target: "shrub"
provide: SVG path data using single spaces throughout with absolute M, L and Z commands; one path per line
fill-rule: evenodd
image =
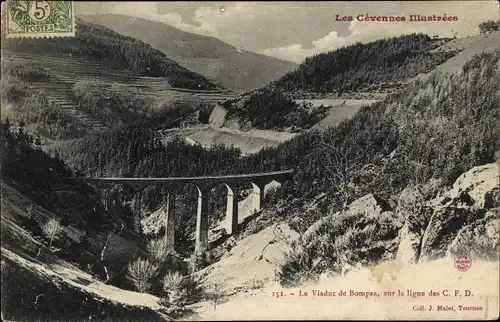
M 483 23 L 479 24 L 480 34 L 484 34 L 494 32 L 499 30 L 500 22 L 500 21 L 488 20 L 490 21 L 481 22 Z
M 277 277 L 281 284 L 286 287 L 298 285 L 310 278 L 309 271 L 310 264 L 309 253 L 305 251 L 303 245 L 302 245 L 296 241 L 293 241 L 290 246 L 290 250 L 284 254 L 284 262 L 280 268 L 277 273 Z
M 168 272 L 163 280 L 163 288 L 166 295 L 160 300 L 160 304 L 166 306 L 169 314 L 180 315 L 186 310 L 186 305 L 195 302 L 201 298 L 203 294 L 203 290 L 201 280 L 193 274 L 189 274 L 188 276 L 183 276 L 178 272 Z
M 184 279 L 182 275 L 177 272 L 173 272 L 166 275 L 163 281 L 163 286 L 166 296 L 162 299 L 160 303 L 168 307 L 168 312 L 178 315 L 184 311 L 188 299 L 187 295 L 187 291 L 184 285 Z
M 413 256 L 413 259 L 417 264 L 421 259 L 425 242 L 433 221 L 433 215 L 434 213 L 431 208 L 426 205 L 429 200 L 436 197 L 436 195 L 442 191 L 443 187 L 443 180 L 432 178 L 422 185 L 409 185 L 401 192 L 398 198 L 398 213 L 402 215 L 405 219 L 410 231 L 418 236 L 418 245 L 420 245 Z
M 398 198 L 398 210 L 406 214 L 410 214 L 414 215 L 420 212 L 424 206 L 425 200 L 424 195 L 420 186 L 416 185 L 410 185 L 401 192 Z
M 159 266 L 157 265 L 147 259 L 142 259 L 140 258 L 135 261 L 129 264 L 127 268 L 127 278 L 135 287 L 139 292 L 147 292 L 151 287 L 151 280 L 157 275 Z
M 332 220 L 324 223 L 306 240 L 300 238 L 290 244 L 290 251 L 285 254 L 285 259 L 278 273 L 278 278 L 281 284 L 286 287 L 291 287 L 314 281 L 323 273 L 330 273 L 343 275 L 351 269 L 359 265 L 368 265 L 376 263 L 384 258 L 388 252 L 394 251 L 397 249 L 387 249 L 387 244 L 397 237 L 397 233 L 402 224 L 392 215 L 388 212 L 381 216 L 368 215 L 364 213 L 356 213 L 344 212 L 333 215 Z
M 150 240 L 147 246 L 147 249 L 150 255 L 152 260 L 158 263 L 164 261 L 167 257 L 169 253 L 169 250 L 166 241 L 162 238 L 156 238 L 158 239 L 154 239 Z
M 30 204 L 27 209 L 26 213 L 27 213 L 28 218 L 31 218 L 32 214 L 33 214 L 34 210 L 33 204 Z
M 30 82 L 37 81 L 48 81 L 51 75 L 46 71 L 43 68 L 40 64 L 34 63 L 12 63 L 2 63 L 2 74 L 8 76 L 12 76 L 21 80 Z
M 454 242 L 450 248 L 450 253 L 454 255 L 467 255 L 474 259 L 490 261 L 498 261 L 500 252 L 499 235 L 499 230 L 498 221 L 493 220 L 491 225 L 488 226 L 484 224 L 479 225 L 474 229 L 468 229 L 460 231 Z M 492 230 L 488 232 L 489 228 Z
M 207 299 L 209 299 L 213 304 L 214 311 L 216 311 L 217 305 L 223 303 L 226 292 L 222 283 L 216 282 L 209 287 L 209 290 L 207 294 Z
M 444 189 L 445 188 L 444 181 L 440 178 L 431 178 L 422 186 L 422 190 L 427 201 L 428 200 L 429 200 L 436 197 L 437 194 L 441 193 Z
M 266 281 L 258 278 L 257 276 L 254 276 L 250 282 L 249 281 L 248 287 L 253 290 L 254 289 L 259 289 L 264 287 Z
M 41 226 L 41 228 L 46 237 L 50 239 L 50 242 L 49 247 L 53 245 L 52 244 L 53 240 L 57 238 L 64 228 L 63 227 L 60 223 L 58 219 L 53 218 Z

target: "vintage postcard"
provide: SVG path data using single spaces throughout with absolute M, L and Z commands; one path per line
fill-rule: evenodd
M 357 320 L 494 320 L 499 318 L 500 260 L 500 36 L 499 1 L 141 2 L 23 1 L 8 0 L 1 3 L 1 88 L 0 140 L 2 320 L 10 321 L 64 321 Z

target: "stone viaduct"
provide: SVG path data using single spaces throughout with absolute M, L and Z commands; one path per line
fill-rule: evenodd
M 164 198 L 164 204 L 166 212 L 165 221 L 165 239 L 169 250 L 174 252 L 175 246 L 175 188 L 180 185 L 193 184 L 197 187 L 198 195 L 196 227 L 195 240 L 195 252 L 202 255 L 208 248 L 208 205 L 209 189 L 212 184 L 225 184 L 227 192 L 226 220 L 230 220 L 230 225 L 228 233 L 231 235 L 237 232 L 238 226 L 238 204 L 237 200 L 238 192 L 235 187 L 244 184 L 251 184 L 253 191 L 252 211 L 260 211 L 263 206 L 264 194 L 264 187 L 270 182 L 275 181 L 282 183 L 291 179 L 291 174 L 294 170 L 284 170 L 264 173 L 217 176 L 185 177 L 136 178 L 112 177 L 80 177 L 79 179 L 110 184 L 131 184 L 136 185 L 163 184 L 166 186 L 167 192 Z

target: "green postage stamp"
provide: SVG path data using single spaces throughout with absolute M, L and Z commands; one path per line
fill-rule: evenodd
M 29 1 L 7 0 L 3 7 L 6 11 L 7 29 L 6 34 L 7 38 L 21 38 L 28 37 L 32 38 L 49 37 L 70 37 L 75 36 L 75 28 L 74 5 L 73 1 Z

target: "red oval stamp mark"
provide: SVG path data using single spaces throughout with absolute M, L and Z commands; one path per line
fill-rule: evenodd
M 472 263 L 471 259 L 468 256 L 464 255 L 462 256 L 458 256 L 456 257 L 454 262 L 455 268 L 459 271 L 466 271 L 471 267 Z

